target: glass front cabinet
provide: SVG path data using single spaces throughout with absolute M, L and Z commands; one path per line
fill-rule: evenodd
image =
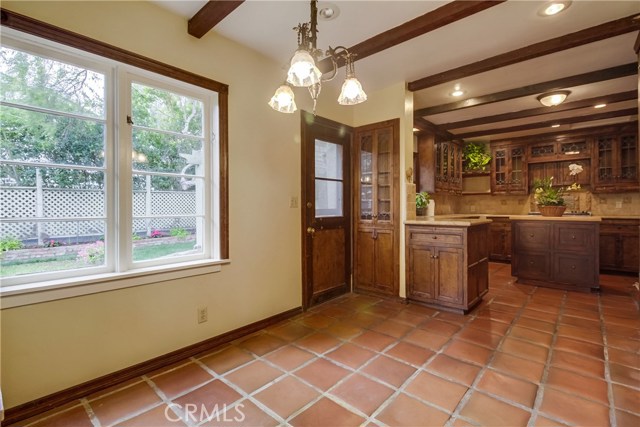
M 492 145 L 491 149 L 492 153 L 491 172 L 491 192 L 494 194 L 527 194 L 527 169 L 525 145 L 513 144 L 501 144 L 499 145 Z
M 605 135 L 594 137 L 593 178 L 593 192 L 601 192 L 636 191 L 640 188 L 639 184 L 638 161 L 638 136 L 633 132 L 628 133 L 622 133 L 615 135 Z

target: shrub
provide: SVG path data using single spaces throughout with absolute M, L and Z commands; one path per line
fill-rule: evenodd
M 78 258 L 82 259 L 85 264 L 101 264 L 104 262 L 105 252 L 104 242 L 99 240 L 92 244 L 86 245 L 78 254 Z
M 177 228 L 173 228 L 170 230 L 170 234 L 172 237 L 176 237 L 180 239 L 185 239 L 189 234 L 189 232 L 183 228 L 179 227 L 175 227 Z
M 43 245 L 43 247 L 47 247 L 50 248 L 62 246 L 63 244 L 62 242 L 53 240 L 48 240 L 50 241 L 46 241 Z
M 23 248 L 23 243 L 19 240 L 16 238 L 12 236 L 7 236 L 1 239 L 0 240 L 0 252 L 2 252 L 12 250 L 17 250 Z
M 163 237 L 163 233 L 158 230 L 152 230 L 151 234 L 148 236 L 151 238 L 159 238 Z

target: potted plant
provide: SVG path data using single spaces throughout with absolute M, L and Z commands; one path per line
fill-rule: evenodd
M 534 200 L 540 212 L 543 216 L 562 216 L 566 208 L 565 201 L 563 197 L 564 189 L 561 187 L 553 187 L 553 177 L 534 180 Z
M 463 153 L 464 157 L 464 172 L 485 171 L 491 159 L 491 155 L 487 153 L 485 144 L 471 142 L 466 144 L 465 144 Z
M 428 192 L 424 192 L 416 193 L 416 216 L 425 216 L 427 212 L 426 211 L 428 206 L 431 201 L 431 197 Z

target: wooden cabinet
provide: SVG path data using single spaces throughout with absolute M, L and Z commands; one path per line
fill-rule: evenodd
M 509 262 L 511 259 L 511 220 L 507 217 L 486 217 L 493 221 L 489 227 L 489 259 L 492 261 L 498 261 Z
M 491 170 L 491 192 L 495 194 L 528 194 L 527 183 L 527 168 L 525 146 L 521 144 L 501 144 L 491 146 L 492 155 Z
M 599 251 L 598 243 L 599 229 L 599 223 L 595 221 L 572 221 L 547 219 L 549 220 L 512 220 L 512 238 L 513 242 L 512 267 L 512 275 L 517 277 L 520 283 L 542 286 L 555 287 L 566 289 L 587 291 L 599 288 L 599 273 L 598 269 Z
M 570 161 L 581 159 L 589 159 L 591 156 L 591 144 L 585 136 L 577 139 L 562 141 L 557 141 L 551 140 L 543 142 L 533 143 L 527 146 L 527 161 L 529 164 L 543 162 Z
M 482 297 L 488 290 L 488 243 L 489 224 L 485 222 L 477 225 L 467 226 L 437 226 L 412 224 L 406 226 L 406 258 L 407 299 L 434 306 L 441 307 L 466 313 L 481 301 Z
M 591 181 L 590 162 L 588 158 L 583 160 L 563 161 L 538 163 L 529 163 L 528 170 L 529 190 L 533 188 L 535 180 L 554 177 L 554 184 L 560 186 L 568 186 L 576 183 L 582 186 L 589 186 Z M 574 176 L 570 174 L 569 164 L 578 164 L 583 167 L 583 172 Z
M 640 245 L 639 232 L 640 220 L 632 219 L 603 219 L 600 228 L 600 237 L 599 241 L 600 255 L 600 269 L 605 271 L 628 272 L 638 273 L 640 269 Z
M 638 137 L 636 132 L 630 131 L 616 134 L 596 136 L 594 140 L 593 157 L 592 187 L 594 192 L 606 192 L 639 191 L 640 185 L 638 167 Z
M 354 199 L 355 243 L 354 290 L 392 296 L 398 296 L 399 263 L 399 120 L 392 120 L 362 127 L 356 129 L 354 164 L 355 177 Z
M 438 142 L 435 147 L 435 189 L 437 192 L 462 193 L 462 157 L 463 152 L 461 143 L 456 141 L 446 141 L 444 142 Z

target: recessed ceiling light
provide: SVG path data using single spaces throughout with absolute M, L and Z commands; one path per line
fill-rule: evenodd
M 560 127 L 560 124 L 552 124 L 551 127 L 554 128 Z
M 600 103 L 602 104 L 597 104 L 593 107 L 597 109 L 598 109 L 606 107 L 607 105 L 606 103 Z
M 539 11 L 539 15 L 546 17 L 550 16 L 554 16 L 565 10 L 570 6 L 571 2 L 570 0 L 563 1 L 551 1 L 546 3 Z
M 328 21 L 336 19 L 340 15 L 340 10 L 336 4 L 326 2 L 322 2 L 318 11 L 318 18 L 324 21 Z
M 415 127 L 413 128 L 413 132 L 418 132 L 421 130 Z

